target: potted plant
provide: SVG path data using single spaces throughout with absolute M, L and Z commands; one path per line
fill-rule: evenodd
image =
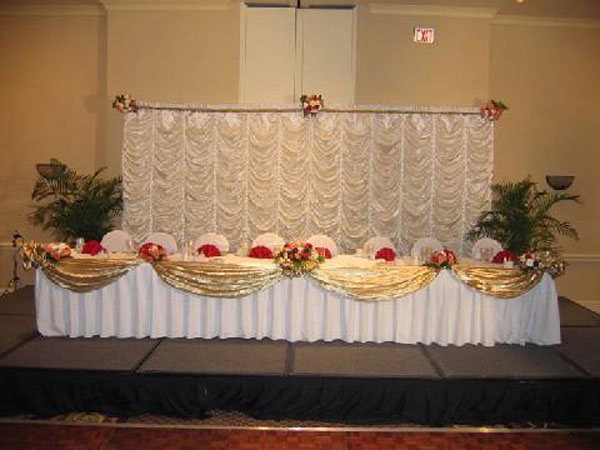
M 557 219 L 550 214 L 551 208 L 558 203 L 565 201 L 579 202 L 580 195 L 572 195 L 552 193 L 545 191 L 538 191 L 536 183 L 527 178 L 521 181 L 500 183 L 492 185 L 492 199 L 491 210 L 482 213 L 474 226 L 466 235 L 467 240 L 473 241 L 482 237 L 490 237 L 500 242 L 504 248 L 519 255 L 529 251 L 556 251 L 556 236 L 560 235 L 578 240 L 577 230 L 568 222 Z
M 64 165 L 59 161 L 52 159 L 51 164 L 63 168 L 50 174 L 44 174 L 37 180 L 32 193 L 32 200 L 42 203 L 35 206 L 33 212 L 28 216 L 31 222 L 45 230 L 51 230 L 57 238 L 67 241 L 72 241 L 79 237 L 89 240 L 100 240 L 104 234 L 112 229 L 115 219 L 120 215 L 123 206 L 121 177 L 116 177 L 108 179 L 102 179 L 99 175 L 107 168 L 100 168 L 90 175 L 82 175 Z

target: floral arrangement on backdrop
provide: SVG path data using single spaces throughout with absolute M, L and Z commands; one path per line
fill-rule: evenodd
M 482 117 L 490 121 L 497 121 L 501 116 L 504 111 L 508 109 L 507 105 L 501 101 L 492 100 L 489 101 L 480 109 Z
M 168 259 L 168 255 L 165 249 L 161 245 L 149 242 L 142 245 L 139 249 L 139 257 L 150 263 L 158 261 L 166 260 Z
M 325 257 L 319 253 L 311 244 L 301 241 L 287 242 L 281 250 L 275 256 L 276 261 L 289 276 L 300 276 L 310 272 L 317 268 L 319 264 L 325 261 Z
M 324 107 L 324 102 L 323 98 L 321 94 L 317 94 L 307 95 L 303 94 L 300 99 L 305 117 L 311 115 L 316 115 L 316 113 Z
M 432 253 L 424 264 L 425 266 L 433 268 L 437 270 L 444 269 L 450 269 L 453 265 L 458 263 L 458 260 L 455 254 L 452 250 L 445 249 L 441 251 L 436 251 Z
M 112 103 L 112 108 L 116 109 L 122 113 L 133 112 L 137 112 L 138 108 L 136 100 L 132 98 L 129 94 L 120 94 L 115 96 L 115 98 Z

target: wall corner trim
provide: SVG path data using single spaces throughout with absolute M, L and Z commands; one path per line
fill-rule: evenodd
M 164 12 L 175 11 L 218 11 L 227 10 L 233 4 L 233 0 L 141 0 L 100 0 L 108 12 L 119 11 L 160 11 Z
M 478 8 L 464 7 L 444 6 L 422 5 L 405 5 L 382 3 L 368 3 L 368 9 L 373 14 L 385 14 L 407 16 L 434 16 L 460 18 L 483 19 L 491 19 L 496 16 L 498 9 L 494 8 Z

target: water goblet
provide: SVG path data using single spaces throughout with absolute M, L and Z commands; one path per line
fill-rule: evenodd
M 75 244 L 75 249 L 77 253 L 82 253 L 83 248 L 85 244 L 85 239 L 82 237 L 80 237 L 76 239 Z

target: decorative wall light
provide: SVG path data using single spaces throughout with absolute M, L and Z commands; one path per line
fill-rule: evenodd
M 564 190 L 570 187 L 574 180 L 575 176 L 559 175 L 546 175 L 546 181 L 549 186 L 556 190 Z
M 36 168 L 39 175 L 44 178 L 49 179 L 57 178 L 59 176 L 63 173 L 66 167 L 65 165 L 56 163 L 41 163 L 36 165 Z

